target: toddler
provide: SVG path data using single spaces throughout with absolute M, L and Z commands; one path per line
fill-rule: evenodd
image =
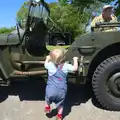
M 68 72 L 72 72 L 77 71 L 78 67 L 78 57 L 74 57 L 73 60 L 74 60 L 74 64 L 72 65 L 65 62 L 65 53 L 64 49 L 55 49 L 50 52 L 50 53 L 46 58 L 44 66 L 45 66 L 45 67 L 48 71 L 48 78 L 46 87 L 45 96 L 45 102 L 46 100 L 45 108 L 45 112 L 48 113 L 51 111 L 50 104 L 52 104 L 53 101 L 56 105 L 58 112 L 57 117 L 56 115 L 57 119 L 58 120 L 62 120 L 62 116 L 63 112 L 64 102 L 67 91 L 67 82 L 66 77 L 67 79 Z

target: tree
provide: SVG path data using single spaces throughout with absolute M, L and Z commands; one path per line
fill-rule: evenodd
M 24 2 L 22 6 L 18 12 L 17 13 L 17 18 L 15 19 L 22 20 L 27 17 L 28 10 L 29 4 L 29 2 Z
M 87 12 L 82 13 L 80 14 L 78 10 L 76 8 L 75 9 L 73 5 L 69 4 L 63 4 L 65 5 L 61 4 L 63 5 L 56 3 L 53 3 L 49 4 L 49 6 L 51 11 L 51 15 L 50 16 L 53 20 L 62 30 L 62 31 L 66 32 L 70 32 L 73 33 L 73 37 L 74 37 L 78 34 L 82 34 L 84 31 L 85 25 L 87 22 L 89 18 L 89 16 Z M 57 30 L 59 29 L 54 29 Z
M 115 0 L 58 0 L 59 2 L 60 3 L 65 4 L 66 3 L 70 3 L 80 7 L 83 6 L 89 7 L 91 4 L 96 4 L 96 2 L 106 3 L 107 4 Z M 120 0 L 118 0 L 118 1 L 119 1 Z
M 66 0 L 59 0 L 60 3 L 61 1 L 66 3 L 68 1 L 70 2 L 71 1 L 71 3 L 78 7 L 85 6 L 88 8 L 91 6 L 89 5 L 93 4 L 92 5 L 94 4 L 95 6 L 96 2 L 98 2 L 104 4 L 108 4 L 113 3 L 113 5 L 115 8 L 115 15 L 119 17 L 120 19 L 120 0 Z M 88 4 L 88 1 L 89 1 L 92 3 L 90 4 Z
M 4 28 L 0 28 L 0 34 L 6 34 L 11 32 L 16 29 L 13 27 L 9 28 L 3 27 Z
M 94 8 L 95 5 L 95 8 L 99 8 L 101 7 L 101 5 L 106 3 L 107 4 L 112 2 L 113 1 L 115 0 L 59 0 L 59 3 L 65 4 L 67 3 L 65 2 L 70 3 L 73 5 L 75 6 L 73 7 L 77 7 L 80 12 L 83 13 L 84 11 L 84 9 L 89 9 Z M 63 3 L 63 2 L 64 2 L 65 3 Z M 96 7 L 96 6 L 97 6 L 98 7 Z
M 82 5 L 78 6 L 77 4 L 76 6 L 76 1 L 72 2 L 72 4 L 67 3 L 71 1 L 63 0 L 59 0 L 59 2 L 54 2 L 49 4 L 50 10 L 50 16 L 54 22 L 59 28 L 61 28 L 62 31 L 72 32 L 73 33 L 73 37 L 77 36 L 76 35 L 84 33 L 84 30 L 85 26 L 89 20 L 91 14 L 91 10 L 92 11 L 96 9 L 96 10 L 98 9 L 98 5 L 100 6 L 102 5 L 98 2 L 95 3 L 97 4 L 91 4 L 95 1 L 93 0 L 89 0 L 86 2 L 82 0 L 80 0 L 82 3 Z M 19 19 L 24 19 L 22 18 L 26 17 L 27 13 L 27 9 L 28 3 L 25 2 L 20 9 L 17 14 L 17 15 Z M 49 23 L 49 27 L 50 29 L 53 25 L 50 21 Z M 90 6 L 89 10 L 86 5 L 90 5 Z M 56 31 L 59 29 L 55 29 Z
M 120 0 L 116 0 L 118 1 L 114 2 L 115 10 L 115 15 L 119 17 L 117 18 L 120 18 Z
M 58 1 L 60 5 L 64 5 L 68 4 L 68 0 L 58 0 Z

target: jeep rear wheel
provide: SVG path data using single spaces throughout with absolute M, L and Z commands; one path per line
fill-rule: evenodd
M 103 61 L 96 69 L 93 75 L 92 84 L 93 90 L 96 97 L 100 104 L 105 108 L 111 110 L 120 110 L 120 55 L 116 55 L 118 56 L 113 56 Z

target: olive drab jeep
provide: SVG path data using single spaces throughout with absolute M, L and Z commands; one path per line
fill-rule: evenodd
M 92 32 L 76 37 L 75 41 L 71 45 L 66 52 L 66 56 L 67 62 L 73 63 L 72 59 L 75 55 L 79 57 L 79 68 L 77 73 L 72 73 L 68 75 L 68 78 L 74 78 L 74 80 L 81 84 L 88 84 L 86 83 L 92 84 L 92 89 L 97 99 L 102 106 L 107 109 L 112 110 L 120 110 L 120 31 L 102 32 L 95 32 L 93 27 Z M 14 78 L 23 77 L 27 77 L 39 75 L 45 77 L 47 72 L 44 67 L 45 56 L 50 52 L 47 50 L 45 40 L 47 34 L 50 28 L 48 28 L 48 21 L 51 20 L 49 16 L 50 16 L 50 11 L 48 5 L 42 0 L 38 2 L 31 0 L 29 0 L 28 15 L 25 21 L 25 27 L 22 29 L 21 24 L 17 22 L 16 28 L 18 28 L 10 34 L 6 34 L 0 35 L 0 86 L 8 86 Z M 119 27 L 120 23 L 102 23 L 104 24 L 99 23 L 95 27 L 99 28 L 106 27 Z

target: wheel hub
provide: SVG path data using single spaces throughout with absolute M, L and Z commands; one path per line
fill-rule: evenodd
M 120 98 L 120 72 L 118 73 L 116 73 L 111 76 L 108 82 L 109 84 L 108 85 L 110 86 L 108 86 L 111 93 L 115 96 Z

